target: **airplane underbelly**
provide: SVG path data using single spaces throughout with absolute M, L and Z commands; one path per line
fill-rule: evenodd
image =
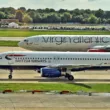
M 71 44 L 73 43 L 58 44 L 51 43 L 49 44 L 44 44 L 31 47 L 30 46 L 30 50 L 43 51 L 87 51 L 88 49 L 93 47 L 97 45 L 103 45 L 103 44 L 89 43 L 75 43 Z
M 83 44 L 80 43 L 76 44 L 67 44 L 63 45 L 65 44 L 61 45 L 52 44 L 54 45 L 50 44 L 51 45 L 43 45 L 36 48 L 36 50 L 40 51 L 38 50 L 45 51 L 87 51 L 87 49 L 89 45 L 87 44 Z

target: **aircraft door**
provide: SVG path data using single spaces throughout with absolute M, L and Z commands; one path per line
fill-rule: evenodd
M 53 62 L 56 63 L 60 63 L 60 57 L 58 56 L 54 56 L 53 58 Z
M 14 54 L 10 54 L 5 57 L 8 61 L 8 63 L 9 65 L 14 64 L 14 60 L 15 62 L 14 58 Z

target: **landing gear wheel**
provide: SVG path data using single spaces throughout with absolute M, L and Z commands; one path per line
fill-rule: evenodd
M 12 75 L 9 75 L 8 78 L 11 79 L 12 79 Z
M 74 79 L 75 78 L 71 75 L 69 75 L 68 78 L 68 80 L 73 81 Z

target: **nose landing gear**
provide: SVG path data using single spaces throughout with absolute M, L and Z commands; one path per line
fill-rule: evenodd
M 12 79 L 12 74 L 13 70 L 11 68 L 10 70 L 10 74 L 8 75 L 8 79 Z

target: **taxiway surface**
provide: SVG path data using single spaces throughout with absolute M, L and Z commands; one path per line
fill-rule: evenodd
M 60 83 L 58 82 L 67 83 L 110 83 L 110 71 L 85 71 L 84 73 L 84 71 L 72 73 L 74 75 L 75 79 L 74 81 L 68 81 L 68 79 L 63 78 L 65 77 L 55 78 L 47 78 L 41 77 L 41 74 L 39 73 L 36 72 L 38 71 L 27 70 L 29 71 L 25 70 L 15 70 L 13 73 L 13 79 L 11 80 L 8 79 L 9 71 L 7 70 L 0 70 L 0 83 L 40 83 L 38 82 L 43 83 Z
M 15 109 L 23 110 L 27 110 L 27 109 L 31 110 L 35 109 L 42 110 L 56 110 L 54 109 L 61 110 L 82 110 L 91 109 L 89 110 L 96 109 L 105 110 L 109 108 L 110 108 L 110 96 L 89 96 L 79 95 L 81 96 L 75 95 L 70 95 L 48 94 L 42 94 L 38 93 L 34 94 L 28 93 L 23 93 L 15 94 L 17 93 L 11 94 L 2 94 L 1 92 L 0 97 L 0 110 L 1 108 L 3 109 L 4 107 L 4 110 L 17 110 Z
M 24 39 L 25 38 L 27 37 L 0 37 L 1 42 L 2 40 L 5 41 L 20 41 Z

